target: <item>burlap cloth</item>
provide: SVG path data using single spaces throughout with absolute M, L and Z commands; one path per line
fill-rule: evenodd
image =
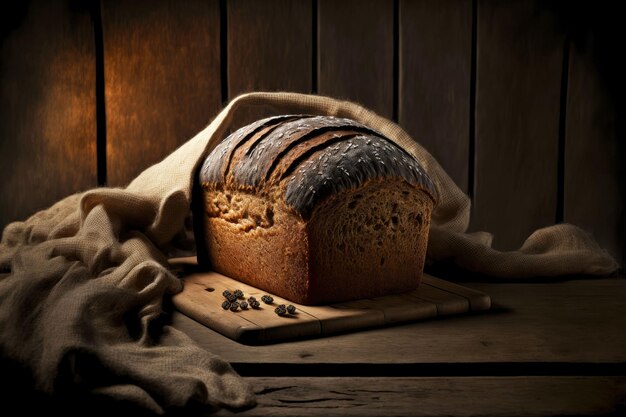
M 325 97 L 287 93 L 252 93 L 235 98 L 206 128 L 162 161 L 144 171 L 124 189 L 100 188 L 71 196 L 21 222 L 12 223 L 5 228 L 0 246 L 0 267 L 6 274 L 0 280 L 0 347 L 5 355 L 29 366 L 39 387 L 48 393 L 71 385 L 119 400 L 129 401 L 156 412 L 197 402 L 213 407 L 244 407 L 254 404 L 254 396 L 249 386 L 224 361 L 197 347 L 182 333 L 155 320 L 161 313 L 164 296 L 181 291 L 181 281 L 167 268 L 166 255 L 187 240 L 185 221 L 189 212 L 193 176 L 204 155 L 219 142 L 238 117 L 254 108 L 261 109 L 266 115 L 292 113 L 322 114 L 351 118 L 379 131 L 405 148 L 420 161 L 439 189 L 440 201 L 433 214 L 428 251 L 428 262 L 449 259 L 468 270 L 505 278 L 578 274 L 608 274 L 618 269 L 618 264 L 583 231 L 572 225 L 556 225 L 534 232 L 517 252 L 498 252 L 490 247 L 491 237 L 488 233 L 466 234 L 471 203 L 430 154 L 397 125 L 358 105 Z

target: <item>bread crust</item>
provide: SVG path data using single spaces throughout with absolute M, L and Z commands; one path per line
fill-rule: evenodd
M 405 151 L 378 133 L 351 120 L 316 116 L 286 115 L 257 122 L 241 129 L 222 142 L 207 158 L 199 174 L 203 195 L 200 215 L 204 225 L 200 234 L 206 258 L 217 271 L 300 304 L 316 304 L 379 296 L 412 290 L 419 285 L 425 257 L 430 217 L 437 198 L 436 188 L 417 161 Z

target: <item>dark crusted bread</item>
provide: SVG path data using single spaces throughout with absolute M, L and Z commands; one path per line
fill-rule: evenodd
M 199 259 L 208 263 L 217 271 L 300 304 L 316 304 L 379 296 L 411 290 L 418 286 L 423 268 L 431 212 L 437 200 L 436 189 L 420 165 L 411 155 L 379 133 L 351 120 L 324 116 L 286 115 L 261 120 L 236 131 L 217 146 L 205 160 L 198 176 L 203 195 L 200 214 L 201 230 L 197 238 L 201 241 Z

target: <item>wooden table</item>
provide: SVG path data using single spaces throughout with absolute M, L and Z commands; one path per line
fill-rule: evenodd
M 347 415 L 361 416 L 376 415 L 569 415 L 626 414 L 626 280 L 622 278 L 542 283 L 488 283 L 464 282 L 463 285 L 483 291 L 492 297 L 494 308 L 488 313 L 452 317 L 317 339 L 294 341 L 271 345 L 249 346 L 237 343 L 176 312 L 173 317 L 174 326 L 184 331 L 203 347 L 229 361 L 255 388 L 259 405 L 240 414 L 248 416 L 287 415 L 312 416 Z M 231 415 L 230 411 L 222 410 L 220 415 Z

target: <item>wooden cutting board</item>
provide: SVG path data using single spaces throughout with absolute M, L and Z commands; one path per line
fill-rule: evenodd
M 316 337 L 367 328 L 490 309 L 491 298 L 483 293 L 425 274 L 419 288 L 408 293 L 334 304 L 325 306 L 306 306 L 293 303 L 279 297 L 212 271 L 206 272 L 194 271 L 195 257 L 169 261 L 183 270 L 184 290 L 172 298 L 175 307 L 188 316 L 216 331 L 234 340 L 246 343 L 263 343 L 301 337 Z M 233 291 L 237 289 L 243 291 L 245 298 L 253 296 L 260 301 L 262 295 L 269 294 L 275 299 L 272 305 L 261 302 L 261 308 L 235 311 L 225 310 L 220 306 L 225 299 L 221 293 L 225 290 Z M 297 309 L 295 314 L 280 317 L 273 311 L 278 304 L 293 304 Z

